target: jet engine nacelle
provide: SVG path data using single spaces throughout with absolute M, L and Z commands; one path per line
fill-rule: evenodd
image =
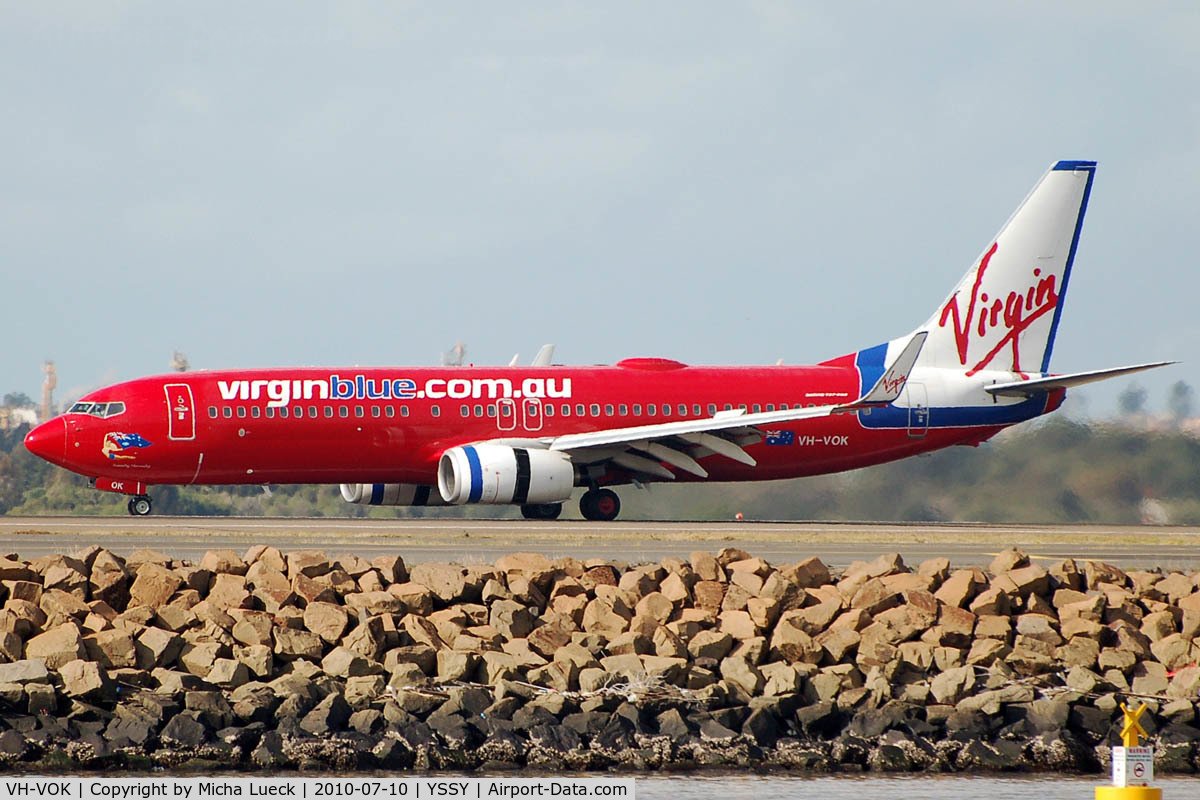
M 528 449 L 496 444 L 453 446 L 441 456 L 438 472 L 438 487 L 445 502 L 457 505 L 470 503 L 491 504 L 547 504 L 568 500 L 574 486 L 574 467 L 569 457 L 561 452 L 538 449 Z
M 340 491 L 344 502 L 371 505 L 406 506 L 429 506 L 446 504 L 436 489 L 427 485 L 401 484 L 340 484 Z

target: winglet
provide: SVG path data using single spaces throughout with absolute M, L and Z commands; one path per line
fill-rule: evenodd
M 887 405 L 895 401 L 902 393 L 909 375 L 928 336 L 928 331 L 920 331 L 913 336 L 900 354 L 869 391 L 856 401 L 846 406 L 842 406 L 840 410 L 846 410 Z

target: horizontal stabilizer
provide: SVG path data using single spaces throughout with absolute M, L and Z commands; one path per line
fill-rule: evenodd
M 1166 361 L 1083 372 L 996 384 L 984 387 L 985 391 L 998 396 L 1028 396 L 1057 389 L 1066 389 L 1116 377 L 1122 376 L 1177 363 L 1172 361 Z

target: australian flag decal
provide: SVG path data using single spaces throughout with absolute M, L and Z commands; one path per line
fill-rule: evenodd
M 767 430 L 765 437 L 765 445 L 788 446 L 793 445 L 795 440 L 794 432 L 789 430 L 774 430 L 776 431 Z

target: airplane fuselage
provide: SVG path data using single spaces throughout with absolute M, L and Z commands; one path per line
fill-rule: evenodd
M 850 402 L 860 394 L 865 373 L 847 357 L 826 365 L 802 367 L 691 367 L 662 359 L 632 359 L 604 367 L 496 368 L 491 367 L 296 369 L 213 371 L 155 376 L 118 384 L 84 396 L 74 409 L 105 403 L 101 418 L 81 409 L 62 415 L 62 452 L 40 450 L 48 459 L 88 477 L 156 484 L 401 483 L 435 485 L 438 459 L 449 447 L 486 440 L 538 440 L 576 433 L 711 417 L 719 412 L 744 409 L 749 413 Z M 837 414 L 799 424 L 780 423 L 740 442 L 757 463 L 753 466 L 710 453 L 698 458 L 714 481 L 758 480 L 804 476 L 855 469 L 952 445 L 984 441 L 1005 426 L 1056 408 L 1062 397 L 998 406 L 980 392 L 979 408 L 932 408 L 915 395 L 927 387 L 909 382 L 910 406 Z M 631 476 L 617 469 L 597 479 L 599 485 L 628 482 Z M 109 414 L 112 403 L 124 403 L 121 413 Z

